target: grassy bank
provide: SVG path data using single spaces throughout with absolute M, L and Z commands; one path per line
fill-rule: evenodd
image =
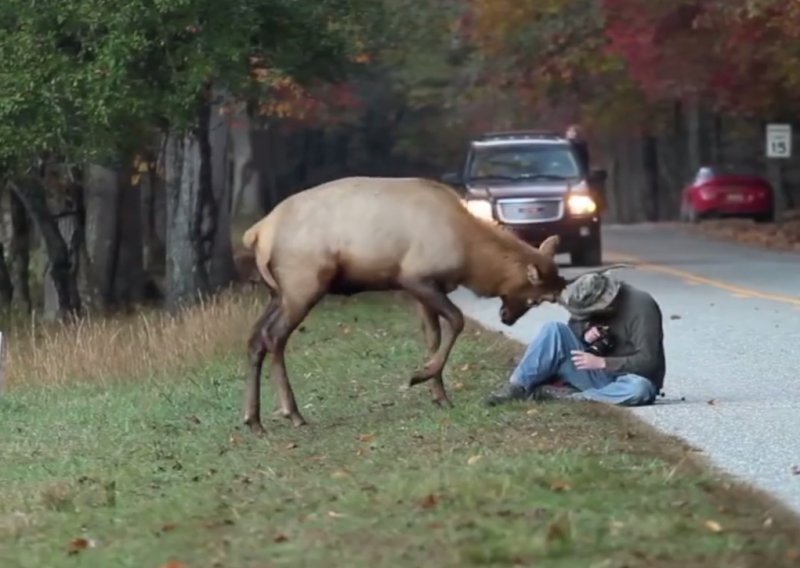
M 481 398 L 505 377 L 520 348 L 495 334 L 470 327 L 454 351 L 446 381 L 456 408 L 446 412 L 430 405 L 427 387 L 406 388 L 408 376 L 423 360 L 421 334 L 410 307 L 378 295 L 347 301 L 329 300 L 316 309 L 290 345 L 288 368 L 308 427 L 296 429 L 281 419 L 265 420 L 269 436 L 258 440 L 240 428 L 245 338 L 262 302 L 250 296 L 230 297 L 178 320 L 162 316 L 86 326 L 85 331 L 32 337 L 26 356 L 15 355 L 10 393 L 0 403 L 0 567 L 111 566 L 115 567 L 414 566 L 749 566 L 790 566 L 800 558 L 793 526 L 768 505 L 696 468 L 690 450 L 667 438 L 657 438 L 621 413 L 581 404 L 550 403 L 489 410 L 480 405 Z M 271 388 L 265 388 L 265 409 L 271 409 Z

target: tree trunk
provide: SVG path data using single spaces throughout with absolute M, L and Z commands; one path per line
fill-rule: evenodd
M 213 198 L 217 206 L 216 226 L 212 249 L 209 278 L 211 290 L 216 290 L 226 287 L 233 281 L 235 270 L 233 259 L 233 248 L 231 240 L 231 216 L 232 198 L 228 162 L 229 147 L 231 143 L 229 130 L 227 122 L 218 111 L 220 104 L 225 102 L 225 97 L 221 94 L 211 109 L 209 132 L 211 175 Z
M 28 313 L 32 310 L 29 281 L 30 237 L 30 224 L 24 204 L 15 191 L 9 193 L 9 201 L 12 231 L 9 250 L 10 277 L 14 291 L 13 300 L 13 307 Z
M 13 298 L 13 287 L 8 266 L 6 262 L 4 245 L 0 242 L 0 303 L 3 309 L 11 309 Z
M 118 213 L 116 217 L 117 237 L 117 251 L 115 267 L 113 278 L 113 295 L 116 301 L 121 307 L 127 309 L 142 300 L 144 285 L 143 236 L 142 225 L 142 204 L 140 187 L 132 182 L 133 169 L 130 161 L 126 161 L 116 173 L 117 184 L 119 193 L 118 200 Z
M 200 105 L 197 128 L 183 134 L 172 133 L 168 139 L 166 151 L 167 204 L 166 299 L 168 308 L 172 310 L 195 303 L 199 298 L 210 292 L 209 267 L 217 226 L 217 208 L 211 183 L 211 171 L 209 133 L 210 112 L 208 99 L 204 98 Z
M 114 293 L 114 282 L 117 270 L 119 243 L 120 190 L 117 173 L 114 169 L 96 164 L 89 164 L 86 169 L 85 184 L 87 228 L 86 233 L 87 248 L 92 272 L 91 276 L 95 284 L 98 297 L 94 299 L 91 295 L 85 298 L 94 306 L 106 308 L 114 305 L 116 301 Z
M 76 273 L 73 269 L 72 260 L 69 248 L 61 231 L 61 226 L 68 231 L 68 239 L 72 240 L 71 225 L 75 220 L 63 216 L 58 222 L 51 213 L 47 202 L 46 189 L 39 180 L 28 177 L 16 181 L 10 186 L 24 204 L 27 211 L 36 222 L 45 244 L 49 263 L 47 273 L 46 284 L 52 284 L 56 301 L 52 313 L 45 309 L 45 319 L 57 316 L 64 318 L 80 314 L 81 307 L 77 291 Z
M 660 188 L 658 170 L 658 156 L 655 136 L 648 134 L 643 138 L 643 162 L 645 183 L 647 188 L 647 192 L 650 197 L 650 205 L 648 219 L 650 221 L 659 221 L 662 217 Z

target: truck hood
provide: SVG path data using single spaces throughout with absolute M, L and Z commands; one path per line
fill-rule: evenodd
M 495 199 L 538 197 L 562 197 L 573 187 L 580 183 L 576 180 L 564 181 L 544 181 L 538 180 L 534 182 L 513 182 L 509 183 L 503 182 L 477 182 L 469 183 L 466 188 L 469 196 L 474 198 Z

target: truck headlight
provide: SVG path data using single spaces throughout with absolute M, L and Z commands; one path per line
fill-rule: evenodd
M 469 212 L 476 217 L 487 220 L 492 220 L 493 216 L 491 203 L 489 201 L 477 199 L 478 200 L 466 200 L 465 205 Z
M 597 211 L 597 206 L 594 200 L 590 196 L 581 194 L 573 194 L 568 197 L 567 204 L 569 212 L 573 215 L 591 215 Z

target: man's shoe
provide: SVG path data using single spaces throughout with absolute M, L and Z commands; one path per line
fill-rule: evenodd
M 527 390 L 523 387 L 514 383 L 508 382 L 485 399 L 485 404 L 488 406 L 493 406 L 519 400 L 525 400 L 529 397 Z
M 574 399 L 574 395 L 580 391 L 568 386 L 543 385 L 534 389 L 530 397 L 533 400 L 539 401 L 556 400 L 569 400 Z

